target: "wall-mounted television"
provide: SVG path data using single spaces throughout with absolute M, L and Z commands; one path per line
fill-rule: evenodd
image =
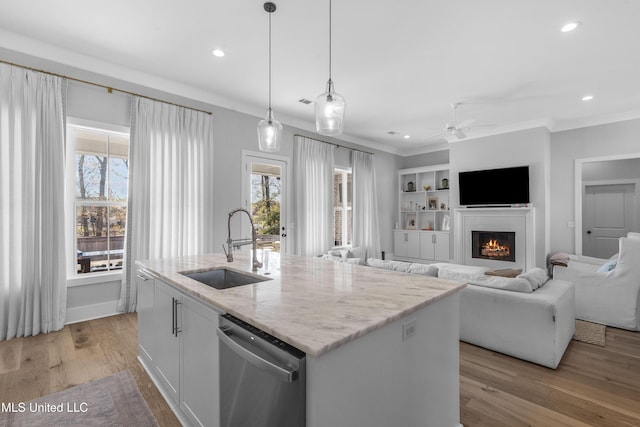
M 529 166 L 518 166 L 514 167 L 505 168 L 459 172 L 459 201 L 460 206 L 508 206 L 516 204 L 525 204 L 530 203 L 529 178 Z

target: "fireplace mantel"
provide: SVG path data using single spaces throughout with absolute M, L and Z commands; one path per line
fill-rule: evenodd
M 534 216 L 535 212 L 533 207 L 495 208 L 488 207 L 486 208 L 459 208 L 454 210 L 455 220 L 454 236 L 456 244 L 454 246 L 455 251 L 454 258 L 456 263 L 468 265 L 484 266 L 497 269 L 506 268 L 522 269 L 526 271 L 536 266 L 535 253 L 535 243 Z M 516 241 L 515 245 L 516 257 L 515 262 L 507 261 L 472 258 L 472 231 L 512 231 L 516 233 Z

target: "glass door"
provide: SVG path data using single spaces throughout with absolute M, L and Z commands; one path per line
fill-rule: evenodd
M 288 162 L 286 158 L 259 153 L 243 153 L 243 207 L 251 212 L 258 237 L 258 249 L 266 249 L 276 252 L 286 253 L 287 221 L 287 172 Z M 243 229 L 243 236 L 247 234 Z

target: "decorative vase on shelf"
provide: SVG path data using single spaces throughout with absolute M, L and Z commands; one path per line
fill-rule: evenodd
M 441 183 L 442 185 L 442 189 L 448 189 L 449 187 L 449 180 L 447 178 L 443 178 Z
M 412 182 L 408 182 L 407 187 L 407 192 L 411 192 L 415 191 L 414 187 L 414 183 Z

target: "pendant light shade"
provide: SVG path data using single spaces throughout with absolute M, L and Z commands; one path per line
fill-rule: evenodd
M 343 123 L 346 103 L 344 97 L 335 92 L 332 80 L 329 79 L 325 93 L 321 94 L 316 100 L 315 105 L 316 127 L 318 132 L 323 135 L 340 135 L 343 131 Z
M 323 135 L 340 135 L 343 131 L 346 102 L 344 97 L 335 92 L 334 85 L 331 77 L 332 59 L 332 41 L 331 33 L 332 27 L 331 23 L 332 9 L 332 5 L 331 0 L 329 0 L 329 78 L 327 84 L 325 93 L 321 94 L 316 100 L 315 105 L 315 110 L 316 126 L 317 132 Z
M 259 146 L 259 150 L 266 152 L 277 152 L 280 150 L 282 135 L 282 124 L 274 119 L 274 117 L 271 106 L 271 15 L 276 9 L 276 5 L 271 2 L 266 2 L 264 5 L 264 10 L 269 13 L 269 97 L 269 105 L 266 118 L 260 121 L 257 126 L 257 131 Z
M 266 152 L 277 152 L 280 150 L 283 127 L 281 123 L 275 120 L 271 109 L 269 108 L 266 118 L 262 120 L 258 123 L 257 129 L 259 145 L 259 150 Z

